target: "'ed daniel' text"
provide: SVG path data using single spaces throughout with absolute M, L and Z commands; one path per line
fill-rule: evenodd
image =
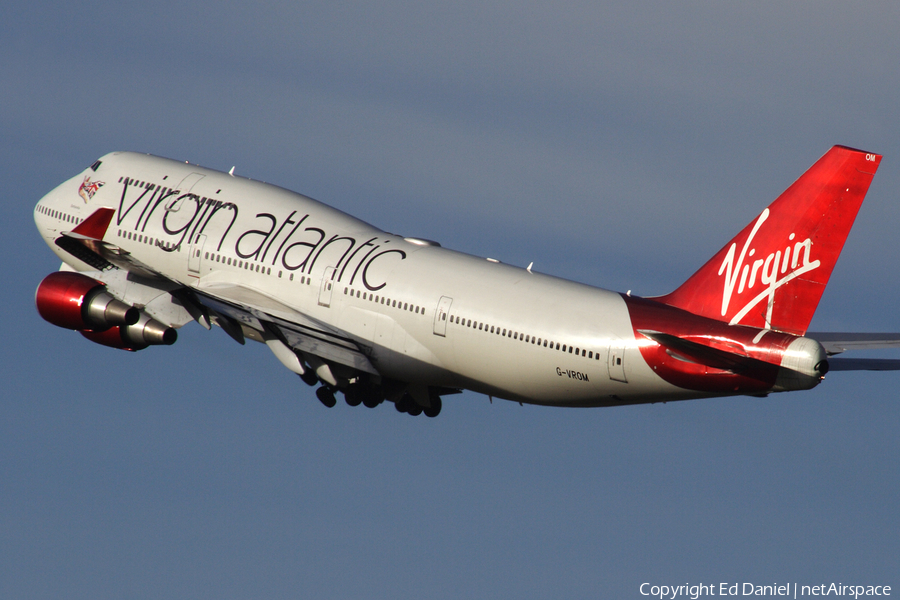
M 640 595 L 664 599 L 675 600 L 679 598 L 689 598 L 693 600 L 706 596 L 779 596 L 792 598 L 825 596 L 858 598 L 891 595 L 891 586 L 879 585 L 851 585 L 840 583 L 823 583 L 815 585 L 806 585 L 794 583 L 776 583 L 760 585 L 748 582 L 739 583 L 722 582 L 715 584 L 705 584 L 659 585 L 643 582 L 640 587 Z

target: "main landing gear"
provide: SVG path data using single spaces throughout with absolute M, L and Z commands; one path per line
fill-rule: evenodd
M 401 398 L 395 401 L 395 407 L 398 412 L 405 413 L 413 416 L 417 416 L 424 413 L 428 417 L 432 418 L 438 416 L 442 407 L 442 402 L 439 396 L 434 396 L 429 399 L 430 406 L 424 407 L 417 402 L 408 394 L 404 394 Z
M 364 381 L 355 381 L 342 389 L 346 403 L 350 406 L 355 407 L 361 404 L 369 408 L 374 408 L 385 401 L 385 393 L 383 387 Z M 395 407 L 398 412 L 416 416 L 424 413 L 427 417 L 434 418 L 441 412 L 442 404 L 440 397 L 436 394 L 431 394 L 429 398 L 429 406 L 423 406 L 408 393 L 404 393 L 394 401 Z M 339 389 L 327 384 L 322 384 L 316 391 L 316 396 L 323 405 L 332 409 L 338 403 L 335 394 Z M 310 385 L 315 385 L 318 381 L 311 381 L 316 376 L 309 370 L 300 377 Z M 312 378 L 307 376 L 312 374 Z
M 332 390 L 326 386 L 322 386 L 316 390 L 316 396 L 325 406 L 329 408 L 333 408 L 336 404 L 336 399 Z

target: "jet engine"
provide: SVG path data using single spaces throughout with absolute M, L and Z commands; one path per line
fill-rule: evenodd
M 142 349 L 152 345 L 171 345 L 178 339 L 176 330 L 154 319 L 145 313 L 114 298 L 107 290 L 105 284 L 81 274 L 61 271 L 47 276 L 37 288 L 35 300 L 38 312 L 46 321 L 63 328 L 77 330 L 90 340 L 103 345 L 133 351 Z

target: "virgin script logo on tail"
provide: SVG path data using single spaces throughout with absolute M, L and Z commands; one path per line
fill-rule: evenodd
M 776 291 L 798 276 L 818 268 L 821 264 L 819 260 L 810 261 L 812 242 L 810 238 L 794 243 L 795 234 L 791 232 L 784 249 L 771 252 L 768 256 L 750 261 L 756 253 L 756 249 L 752 247 L 754 238 L 770 215 L 767 207 L 755 223 L 741 250 L 736 263 L 737 242 L 732 243 L 717 274 L 725 276 L 721 314 L 724 318 L 729 311 L 730 305 L 736 286 L 738 297 L 746 290 L 753 291 L 758 282 L 765 287 L 736 312 L 730 321 L 732 325 L 740 322 L 756 305 L 767 299 L 766 328 L 770 328 Z

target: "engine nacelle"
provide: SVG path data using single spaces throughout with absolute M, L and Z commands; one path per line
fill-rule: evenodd
M 141 311 L 116 299 L 107 292 L 104 284 L 84 275 L 77 273 L 61 271 L 46 276 L 37 289 L 35 299 L 38 312 L 44 319 L 53 324 L 68 329 L 100 332 L 116 326 L 130 326 L 138 323 L 141 317 Z
M 103 331 L 92 331 L 80 330 L 81 334 L 88 339 L 99 344 L 115 348 L 131 351 L 141 350 L 151 345 L 173 345 L 177 339 L 177 334 L 176 330 L 163 324 L 144 313 L 140 313 L 140 317 L 137 323 L 129 325 L 116 326 Z

